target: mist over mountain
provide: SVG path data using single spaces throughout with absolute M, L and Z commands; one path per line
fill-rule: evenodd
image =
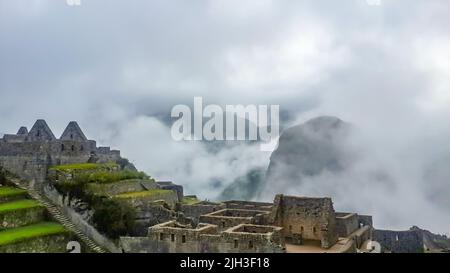
M 338 173 L 344 170 L 350 164 L 349 159 L 351 157 L 348 150 L 345 150 L 343 145 L 350 133 L 351 125 L 335 117 L 325 116 L 321 116 L 310 120 L 303 124 L 294 126 L 283 131 L 279 139 L 279 143 L 277 149 L 271 154 L 270 161 L 268 168 L 262 174 L 262 169 L 252 169 L 245 176 L 239 177 L 223 191 L 221 197 L 224 199 L 251 199 L 263 196 L 268 192 L 273 193 L 273 188 L 281 189 L 293 186 L 300 186 L 305 177 L 312 177 L 320 175 L 324 171 L 331 173 Z
M 275 193 L 321 196 L 332 196 L 338 210 L 351 210 L 374 215 L 377 227 L 405 229 L 414 225 L 434 231 L 450 233 L 450 172 L 450 121 L 450 29 L 449 0 L 421 1 L 383 1 L 377 6 L 369 5 L 367 0 L 343 1 L 248 0 L 187 1 L 123 1 L 113 0 L 83 1 L 82 6 L 70 7 L 64 1 L 44 0 L 0 1 L 0 132 L 5 133 L 16 132 L 20 125 L 30 126 L 38 118 L 45 118 L 56 134 L 61 134 L 69 120 L 77 120 L 89 138 L 118 149 L 140 169 L 160 180 L 171 180 L 184 186 L 187 193 L 196 194 L 203 199 L 216 199 L 228 188 L 232 192 L 252 194 L 238 185 L 255 185 L 253 179 L 246 179 L 253 169 L 270 169 L 267 183 L 260 180 L 256 199 L 272 200 Z M 193 98 L 202 96 L 205 104 L 280 105 L 280 115 L 286 134 L 270 162 L 271 154 L 261 152 L 258 144 L 242 142 L 220 143 L 173 141 L 170 132 L 172 106 L 180 104 L 192 106 Z M 335 116 L 351 126 L 349 132 L 326 125 L 317 132 L 299 128 L 310 119 L 324 115 Z M 285 174 L 280 164 L 287 165 Z M 295 139 L 285 141 L 288 135 Z
M 350 124 L 334 117 L 323 116 L 312 119 L 304 124 L 292 127 L 284 131 L 279 140 L 278 148 L 272 153 L 264 187 L 271 187 L 275 184 L 279 187 L 287 187 L 294 184 L 299 187 L 303 182 L 304 177 L 311 177 L 319 175 L 323 172 L 338 173 L 345 170 L 346 166 L 350 164 L 348 151 L 344 149 L 343 144 L 350 132 Z
M 377 134 L 367 134 L 360 125 L 347 123 L 336 117 L 321 116 L 285 130 L 280 136 L 278 148 L 272 153 L 265 178 L 251 184 L 258 192 L 255 199 L 268 201 L 274 194 L 279 193 L 306 196 L 332 196 L 337 211 L 355 211 L 374 215 L 377 228 L 390 226 L 395 229 L 407 229 L 406 224 L 433 227 L 445 232 L 450 220 L 447 216 L 450 211 L 448 200 L 448 161 L 442 155 L 445 151 L 438 152 L 431 150 L 427 152 L 419 151 L 423 156 L 411 156 L 410 144 L 405 146 L 388 144 L 381 140 Z M 233 183 L 233 189 L 242 189 L 236 193 L 245 192 L 246 179 L 238 186 Z M 441 138 L 435 138 L 437 143 Z
M 218 198 L 218 200 L 249 200 L 253 199 L 257 197 L 258 193 L 261 188 L 265 178 L 266 168 L 254 168 L 249 171 L 246 175 L 236 178 L 233 182 L 224 189 L 221 194 Z

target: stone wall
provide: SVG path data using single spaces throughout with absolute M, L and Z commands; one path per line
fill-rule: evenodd
M 167 190 L 175 191 L 176 192 L 178 197 L 178 201 L 181 201 L 183 198 L 184 197 L 183 188 L 181 185 L 174 184 L 173 182 L 167 181 L 159 181 L 157 182 L 156 182 L 159 187 L 159 188 Z
M 355 213 L 336 213 L 336 230 L 339 237 L 347 237 L 352 233 L 356 231 L 359 227 L 359 219 L 357 214 Z
M 256 253 L 279 253 L 284 252 L 284 242 L 279 227 L 260 226 L 247 226 L 250 229 L 254 227 L 258 230 L 248 230 L 241 225 L 220 233 L 218 227 L 214 225 L 200 225 L 195 229 L 179 226 L 174 222 L 169 222 L 149 228 L 149 237 L 120 237 L 120 245 L 124 252 L 139 253 Z
M 265 217 L 262 215 L 267 215 L 270 213 L 266 211 L 247 210 L 231 209 L 226 209 L 214 212 L 204 215 L 200 216 L 199 221 L 201 223 L 207 223 L 212 224 L 218 226 L 220 230 L 224 230 L 242 224 L 251 224 L 265 222 L 261 220 Z
M 45 236 L 39 237 L 23 241 L 17 243 L 0 246 L 0 253 L 63 253 L 67 252 L 66 247 L 68 242 L 74 240 L 74 236 L 68 233 L 64 234 Z
M 0 228 L 14 228 L 34 224 L 40 222 L 44 220 L 46 216 L 46 211 L 44 207 L 34 207 L 36 208 L 19 209 L 11 211 L 0 213 Z
M 147 205 L 152 203 L 153 202 L 162 200 L 163 201 L 172 209 L 174 209 L 176 204 L 178 201 L 178 197 L 176 192 L 174 191 L 169 190 L 165 190 L 160 192 L 156 192 L 151 194 L 140 196 L 132 196 L 124 198 L 114 198 L 114 200 L 125 202 L 132 206 L 133 207 L 138 209 L 138 211 L 141 210 L 145 210 L 145 209 Z
M 154 226 L 149 228 L 148 237 L 153 241 L 157 242 L 155 252 L 174 253 L 196 253 L 200 252 L 199 246 L 200 235 L 205 234 L 218 234 L 218 227 L 214 225 L 199 225 L 194 230 L 192 227 L 179 225 L 176 221 L 169 222 Z
M 88 184 L 87 187 L 88 191 L 98 194 L 108 196 L 112 196 L 124 193 L 144 191 L 146 190 L 157 189 L 157 184 L 151 181 L 146 180 L 134 179 L 124 180 L 114 183 L 105 183 L 101 184 L 93 183 Z
M 373 221 L 372 216 L 368 215 L 359 215 L 358 213 L 358 221 L 360 226 L 368 226 L 373 227 Z
M 380 230 L 373 230 L 373 239 L 381 244 L 383 252 L 402 253 L 420 253 L 424 251 L 423 236 L 419 231 L 415 230 L 402 231 Z
M 273 207 L 273 203 L 257 202 L 245 201 L 231 200 L 229 201 L 225 201 L 223 202 L 228 209 L 239 209 L 254 210 L 258 210 L 271 211 L 272 207 Z
M 280 253 L 285 251 L 284 239 L 281 233 L 282 228 L 270 226 L 252 225 L 247 225 L 243 224 L 229 229 L 222 233 L 222 241 L 220 245 L 222 251 L 227 252 L 250 253 L 271 253 L 278 252 Z
M 0 165 L 10 172 L 19 176 L 23 179 L 30 181 L 31 185 L 43 183 L 46 177 L 48 168 L 53 165 L 92 162 L 104 163 L 107 162 L 115 162 L 121 159 L 120 155 L 120 151 L 114 150 L 97 148 L 95 141 L 86 139 L 76 123 L 71 122 L 64 133 L 61 139 L 56 139 L 44 120 L 38 120 L 28 134 L 26 134 L 26 128 L 22 130 L 23 134 L 11 135 L 6 135 L 0 139 Z
M 175 211 L 171 210 L 169 206 L 163 201 L 158 201 L 154 202 L 150 202 L 144 203 L 139 207 L 135 207 L 137 215 L 136 214 L 135 227 L 132 235 L 139 236 L 146 236 L 148 232 L 149 227 L 170 221 L 176 219 L 177 215 Z
M 187 217 L 188 217 L 192 218 L 195 223 L 198 224 L 200 216 L 206 214 L 224 209 L 225 209 L 225 204 L 219 203 L 201 202 L 199 203 L 190 205 L 184 204 L 179 204 L 177 208 L 177 210 L 181 212 Z
M 54 165 L 77 163 L 83 163 L 88 161 L 90 157 L 90 151 L 86 150 L 82 151 L 78 150 L 73 151 L 69 149 L 68 151 L 61 151 L 61 145 L 66 142 L 55 141 L 53 142 L 38 142 L 8 143 L 0 141 L 0 165 L 10 172 L 17 175 L 26 180 L 33 181 L 40 183 L 44 182 L 47 174 L 48 167 Z M 67 145 L 72 146 L 70 141 Z M 77 150 L 81 144 L 78 143 Z
M 336 228 L 336 218 L 332 202 L 330 198 L 312 198 L 285 196 L 280 194 L 275 197 L 274 206 L 272 210 L 271 217 L 274 225 L 279 226 L 284 228 L 283 233 L 286 238 L 296 238 L 300 236 L 302 240 L 314 240 L 321 241 L 322 248 L 329 248 L 336 243 L 338 238 Z

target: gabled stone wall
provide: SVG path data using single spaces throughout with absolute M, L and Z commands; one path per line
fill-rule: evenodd
M 338 238 L 336 228 L 336 217 L 332 202 L 330 198 L 314 198 L 285 196 L 280 194 L 275 197 L 274 206 L 272 212 L 272 220 L 274 225 L 283 227 L 284 236 L 292 239 L 300 237 L 300 241 L 307 240 L 320 241 L 323 248 L 329 248 L 335 244 Z
M 23 179 L 39 184 L 45 180 L 48 168 L 53 165 L 93 162 L 101 163 L 110 162 L 115 162 L 121 159 L 120 151 L 112 150 L 108 147 L 97 148 L 95 141 L 86 138 L 76 122 L 70 122 L 60 139 L 56 139 L 52 132 L 44 120 L 38 120 L 28 133 L 25 127 L 19 129 L 18 134 L 14 135 L 8 134 L 0 139 L 0 165 L 10 172 L 21 177 Z

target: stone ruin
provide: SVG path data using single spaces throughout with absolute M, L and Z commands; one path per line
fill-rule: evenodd
M 150 227 L 146 237 L 120 237 L 120 245 L 124 252 L 157 253 L 173 252 L 194 253 L 214 253 L 218 252 L 233 253 L 249 253 L 256 252 L 273 253 L 296 252 L 355 252 L 366 242 L 371 239 L 372 225 L 372 220 L 370 216 L 360 216 L 355 213 L 335 213 L 331 198 L 314 198 L 287 196 L 281 194 L 276 196 L 273 203 L 238 201 L 226 201 L 222 203 L 200 202 L 196 204 L 179 206 L 178 210 L 183 213 L 185 217 L 193 218 L 192 223 L 198 223 L 197 226 L 181 224 L 175 221 L 171 221 Z
M 373 238 L 378 239 L 391 251 L 414 251 L 420 248 L 421 242 L 413 232 L 397 232 L 374 230 L 371 216 L 352 213 L 335 212 L 331 198 L 314 198 L 277 195 L 272 203 L 230 200 L 218 203 L 204 201 L 188 204 L 181 202 L 185 197 L 183 187 L 170 182 L 157 182 L 153 187 L 173 191 L 172 200 L 161 200 L 139 205 L 139 217 L 147 219 L 141 223 L 142 229 L 129 237 L 121 237 L 118 250 L 125 252 L 196 252 L 200 253 L 217 252 L 346 252 L 365 251 L 364 247 Z M 75 121 L 70 122 L 58 140 L 44 120 L 37 120 L 30 131 L 25 127 L 21 127 L 16 134 L 5 134 L 0 140 L 0 165 L 6 170 L 29 182 L 29 186 L 42 187 L 49 173 L 49 166 L 83 163 L 101 163 L 116 162 L 123 168 L 136 169 L 128 161 L 122 158 L 119 150 L 112 150 L 108 147 L 97 147 L 96 141 L 88 139 Z M 138 186 L 148 189 L 150 185 L 140 182 Z M 405 250 L 402 241 L 407 241 L 410 247 Z M 94 229 L 86 235 L 97 234 Z M 47 194 L 51 200 L 57 200 L 60 196 L 53 198 Z M 72 219 L 78 213 L 71 211 Z
M 95 140 L 88 140 L 78 125 L 75 121 L 70 122 L 59 139 L 55 137 L 45 120 L 37 120 L 29 132 L 26 127 L 21 127 L 16 134 L 5 134 L 0 140 L 0 165 L 10 172 L 15 174 L 38 185 L 45 181 L 47 171 L 49 166 L 67 164 L 91 162 L 93 163 L 114 162 L 121 160 L 120 151 L 116 150 L 111 150 L 110 147 L 97 147 Z

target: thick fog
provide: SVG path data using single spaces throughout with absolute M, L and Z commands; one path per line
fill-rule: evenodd
M 304 195 L 333 195 L 337 210 L 356 209 L 360 212 L 374 214 L 376 227 L 405 229 L 414 224 L 441 232 L 450 232 L 450 183 L 449 179 L 450 149 L 450 4 L 447 0 L 381 0 L 379 5 L 372 5 L 378 1 L 354 0 L 335 1 L 233 0 L 197 1 L 81 0 L 81 6 L 68 6 L 65 0 L 0 0 L 0 133 L 16 132 L 22 124 L 30 127 L 37 118 L 45 118 L 56 135 L 60 135 L 69 121 L 77 120 L 89 138 L 121 150 L 124 156 L 155 178 L 183 184 L 187 192 L 208 199 L 215 199 L 226 186 L 252 168 L 269 166 L 270 153 L 259 152 L 259 146 L 244 143 L 213 149 L 203 142 L 174 142 L 170 134 L 170 111 L 175 104 L 192 104 L 194 96 L 202 96 L 206 104 L 259 104 L 280 105 L 284 127 L 300 124 L 315 116 L 326 115 L 336 116 L 356 126 L 359 132 L 345 147 L 356 151 L 360 159 L 352 168 L 336 177 L 325 173 L 313 178 L 305 187 L 272 188 L 266 195 L 269 199 L 276 191 Z M 381 184 L 367 178 L 367 174 L 380 169 L 389 177 L 390 184 Z

